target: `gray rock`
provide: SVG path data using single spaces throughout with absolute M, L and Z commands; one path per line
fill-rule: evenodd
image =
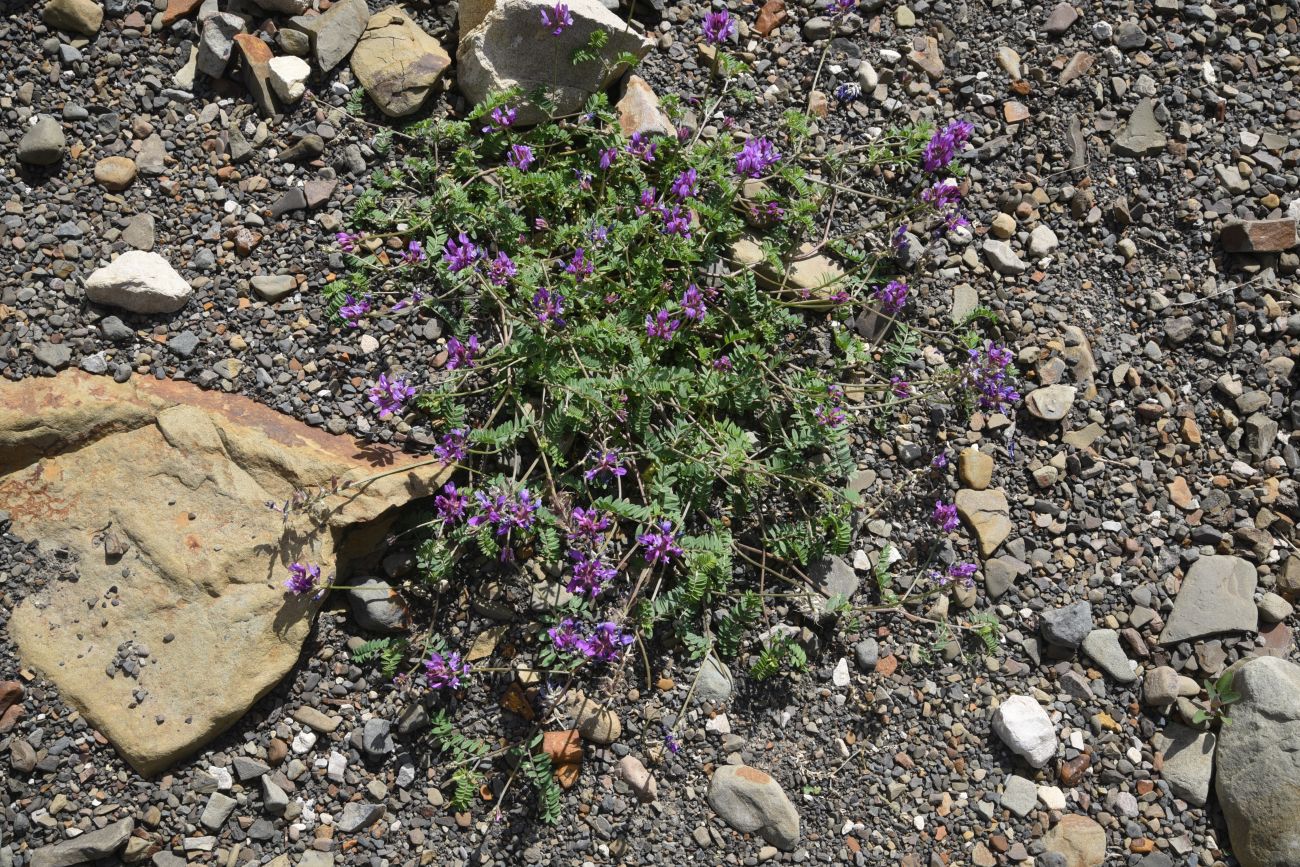
M 856 644 L 854 649 L 855 659 L 859 667 L 865 674 L 873 671 L 879 659 L 879 645 L 877 640 L 873 638 L 866 638 Z
M 260 275 L 252 277 L 250 283 L 253 289 L 264 299 L 270 302 L 278 302 L 294 292 L 297 286 L 296 279 L 291 275 Z
M 1265 458 L 1273 450 L 1279 429 L 1278 422 L 1261 413 L 1257 412 L 1249 416 L 1245 422 L 1245 441 L 1250 454 L 1259 461 Z
M 1050 643 L 1063 647 L 1073 649 L 1078 647 L 1093 629 L 1091 605 L 1088 601 L 1083 600 L 1058 609 L 1043 612 L 1040 616 L 1042 634 Z
M 337 826 L 342 833 L 349 834 L 367 828 L 384 816 L 386 807 L 382 804 L 377 804 L 353 801 L 346 804 L 343 809 L 341 817 L 337 821 Z
M 1059 246 L 1059 240 L 1051 228 L 1044 224 L 1040 224 L 1031 231 L 1027 247 L 1030 255 L 1036 259 L 1040 259 L 1053 253 Z
M 200 823 L 210 831 L 216 832 L 223 826 L 233 812 L 238 803 L 235 799 L 220 792 L 213 792 L 210 797 L 200 818 Z
M 721 704 L 728 700 L 733 690 L 734 680 L 729 668 L 720 660 L 711 654 L 703 662 L 695 684 L 694 698 L 695 702 L 710 702 Z
M 983 251 L 985 257 L 989 264 L 997 273 L 1008 276 L 1017 276 L 1024 273 L 1028 269 L 1028 265 L 1017 255 L 1006 241 L 987 239 L 984 244 Z
M 1254 566 L 1242 558 L 1228 555 L 1201 556 L 1192 564 L 1184 580 L 1167 623 L 1159 639 L 1160 644 L 1170 644 L 1227 632 L 1256 632 L 1258 625 L 1258 613 L 1254 600 L 1258 577 Z
M 18 159 L 27 165 L 40 166 L 53 165 L 62 159 L 66 145 L 66 139 L 60 122 L 51 116 L 41 116 L 23 135 L 19 142 L 17 153 Z
M 451 63 L 451 59 L 438 41 L 423 30 L 412 16 L 399 6 L 391 6 L 373 14 L 352 54 L 351 69 L 368 96 L 388 117 L 402 117 L 419 110 Z
M 99 830 L 88 832 L 76 837 L 32 851 L 29 863 L 30 867 L 69 867 L 114 856 L 130 836 L 134 828 L 134 819 L 126 818 Z
M 270 768 L 264 763 L 246 756 L 236 756 L 232 763 L 236 775 L 240 781 L 245 781 L 259 777 L 269 772 Z
M 1112 629 L 1097 629 L 1089 633 L 1082 643 L 1082 649 L 1108 676 L 1121 683 L 1131 683 L 1137 680 L 1132 663 L 1125 654 L 1119 642 L 1119 633 Z
M 134 336 L 134 331 L 128 327 L 116 316 L 107 316 L 99 324 L 104 337 L 114 343 L 122 343 L 131 340 Z
M 135 313 L 147 314 L 176 312 L 185 306 L 193 292 L 190 286 L 164 258 L 155 253 L 135 250 L 124 253 L 107 266 L 97 270 L 86 280 L 85 291 L 87 299 L 93 302 L 120 307 Z
M 1232 852 L 1243 867 L 1286 867 L 1300 863 L 1300 784 L 1300 750 L 1295 746 L 1300 743 L 1300 666 L 1276 657 L 1259 657 L 1232 665 L 1233 688 L 1242 697 L 1228 710 L 1232 722 L 1219 730 L 1215 759 L 1215 792 L 1227 823 Z
M 1195 806 L 1204 806 L 1207 802 L 1213 770 L 1215 746 L 1215 737 L 1212 733 L 1199 731 L 1171 722 L 1153 742 L 1156 751 L 1164 753 L 1161 775 L 1175 796 Z
M 353 586 L 348 591 L 348 596 L 354 618 L 361 627 L 372 632 L 391 633 L 402 631 L 406 626 L 407 612 L 399 597 L 387 583 L 374 577 L 355 581 Z
M 71 359 L 72 351 L 66 344 L 53 344 L 46 341 L 36 345 L 33 355 L 37 361 L 56 370 L 61 370 L 67 367 Z
M 1166 707 L 1174 703 L 1179 696 L 1180 679 L 1177 671 L 1167 666 L 1160 666 L 1147 671 L 1143 679 L 1143 700 L 1147 705 L 1155 707 Z
M 779 784 L 766 773 L 748 766 L 723 765 L 714 772 L 707 794 L 708 803 L 728 825 L 743 833 L 758 833 L 769 843 L 785 851 L 793 850 L 799 839 L 800 832 L 799 815 Z
M 1066 417 L 1072 407 L 1078 390 L 1072 385 L 1054 384 L 1037 388 L 1026 395 L 1025 404 L 1031 415 L 1041 420 L 1050 421 L 1060 421 Z
M 373 718 L 365 722 L 362 734 L 362 749 L 371 761 L 381 761 L 385 756 L 394 751 L 394 742 L 390 733 L 392 725 L 390 721 L 379 718 Z
M 31 773 L 35 766 L 37 759 L 35 750 L 28 741 L 15 737 L 10 746 L 10 760 L 11 766 L 18 774 L 23 775 Z
M 165 170 L 165 163 L 167 154 L 165 143 L 159 133 L 154 133 L 142 142 L 140 150 L 136 157 L 136 165 L 140 173 L 147 175 L 161 175 Z
M 261 779 L 264 809 L 269 813 L 276 816 L 283 815 L 289 804 L 288 794 L 268 775 L 263 775 Z
M 196 64 L 199 71 L 216 79 L 223 75 L 228 64 L 234 47 L 234 36 L 244 30 L 244 21 L 240 16 L 229 13 L 219 13 L 209 18 L 204 22 L 198 48 Z
M 1006 780 L 1001 798 L 1001 805 L 1005 808 L 1010 810 L 1016 815 L 1023 818 L 1035 809 L 1037 802 L 1037 789 L 1035 784 L 1030 780 L 1018 775 L 1012 775 Z
M 1290 617 L 1294 612 L 1294 607 L 1284 598 L 1275 592 L 1268 592 L 1263 595 L 1257 605 L 1261 619 L 1268 623 L 1278 623 Z
M 1139 103 L 1130 116 L 1124 127 L 1115 137 L 1114 148 L 1118 155 L 1130 157 L 1140 157 L 1159 153 L 1165 149 L 1168 140 L 1155 117 L 1152 99 L 1144 98 Z
M 814 588 L 815 592 L 802 599 L 803 603 L 811 608 L 811 614 L 815 619 L 823 620 L 834 616 L 835 606 L 849 601 L 859 588 L 861 581 L 852 566 L 841 558 L 836 556 L 829 556 L 812 565 L 809 576 Z
M 299 16 L 288 20 L 284 26 L 307 33 L 318 67 L 322 73 L 328 73 L 346 58 L 362 35 L 369 21 L 370 15 L 366 0 L 342 0 L 320 16 L 312 17 Z
M 200 339 L 193 331 L 184 331 L 170 338 L 167 343 L 168 348 L 179 357 L 185 359 L 192 357 L 199 345 Z
M 123 230 L 121 238 L 124 242 L 134 249 L 147 252 L 152 250 L 155 244 L 155 219 L 153 215 L 145 213 L 134 215 Z

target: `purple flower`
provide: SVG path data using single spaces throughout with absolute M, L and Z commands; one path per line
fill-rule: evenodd
M 944 211 L 959 204 L 961 200 L 961 193 L 960 188 L 956 181 L 951 178 L 947 178 L 936 182 L 921 192 L 920 199 L 940 211 Z
M 890 247 L 896 254 L 900 254 L 906 251 L 909 245 L 908 235 L 909 227 L 907 224 L 901 224 L 892 234 L 890 240 Z
M 418 290 L 414 290 L 410 295 L 393 305 L 392 312 L 397 312 L 418 303 L 423 300 L 423 293 Z
M 357 242 L 362 238 L 364 233 L 351 234 L 345 231 L 341 231 L 336 234 L 336 241 L 344 252 L 352 253 L 356 251 L 357 247 Z
M 489 282 L 497 286 L 505 286 L 511 278 L 517 275 L 518 270 L 516 265 L 504 251 L 499 251 L 496 257 L 488 264 L 487 275 Z
M 595 661 L 610 663 L 616 661 L 622 649 L 633 642 L 633 636 L 620 630 L 614 622 L 604 622 L 596 626 L 591 637 L 580 641 L 578 646 L 584 655 Z
M 573 19 L 568 7 L 564 2 L 558 2 L 550 9 L 543 8 L 539 10 L 541 23 L 545 28 L 549 29 L 552 35 L 559 36 L 568 27 L 573 25 Z
M 507 163 L 511 166 L 522 171 L 527 171 L 534 159 L 533 151 L 528 145 L 516 144 L 511 147 Z
M 585 259 L 585 252 L 583 247 L 577 247 L 565 267 L 565 271 L 573 275 L 576 281 L 580 283 L 587 277 L 593 273 L 594 268 L 593 264 Z
M 931 521 L 938 526 L 945 532 L 952 532 L 958 529 L 960 524 L 956 504 L 948 504 L 940 500 L 935 503 L 931 516 Z
M 724 42 L 734 34 L 736 27 L 727 10 L 706 14 L 702 27 L 702 32 L 706 42 L 713 45 L 719 45 Z
M 574 168 L 574 175 L 578 182 L 579 188 L 585 191 L 590 191 L 592 187 L 591 183 L 594 177 L 591 173 L 582 169 Z
M 732 362 L 728 355 L 723 355 L 712 362 L 713 369 L 719 371 L 730 371 L 734 368 Z
M 458 652 L 453 652 L 445 658 L 437 652 L 431 652 L 430 658 L 424 661 L 426 686 L 431 689 L 441 689 L 445 688 L 454 689 L 460 687 L 460 678 L 469 675 L 471 671 L 471 665 L 462 661 L 461 656 Z
M 664 205 L 659 208 L 659 213 L 664 222 L 661 232 L 666 235 L 676 235 L 683 238 L 690 238 L 691 212 L 685 211 L 679 206 L 670 206 Z
M 683 125 L 676 128 L 676 137 L 679 143 L 684 143 L 688 141 L 693 133 L 693 130 L 687 126 Z
M 414 387 L 407 385 L 405 379 L 395 379 L 391 381 L 382 373 L 368 393 L 368 398 L 380 411 L 380 418 L 386 418 L 400 411 L 405 403 L 417 392 Z
M 931 461 L 931 467 L 935 469 L 942 469 L 947 467 L 949 462 L 948 455 L 944 452 L 940 452 L 933 457 Z
M 681 557 L 684 553 L 682 548 L 678 545 L 670 521 L 664 520 L 657 523 L 655 530 L 638 536 L 637 541 L 645 548 L 644 555 L 646 561 L 652 564 L 665 563 L 676 557 Z
M 652 185 L 642 190 L 639 197 L 638 204 L 634 209 L 637 216 L 640 216 L 654 208 L 657 195 L 656 188 Z
M 447 483 L 443 489 L 443 493 L 435 496 L 435 507 L 439 516 L 446 525 L 452 524 L 464 518 L 468 500 L 456 487 L 453 483 Z
M 283 585 L 292 593 L 299 596 L 306 594 L 316 588 L 320 577 L 321 571 L 319 566 L 294 562 L 289 568 L 290 576 Z
M 532 526 L 539 503 L 526 488 L 521 488 L 513 497 L 504 493 L 497 493 L 491 497 L 481 491 L 475 492 L 475 498 L 482 513 L 471 517 L 466 524 L 472 527 L 490 525 L 494 527 L 498 536 L 506 535 L 513 529 L 526 529 Z
M 776 151 L 772 143 L 764 137 L 750 139 L 745 142 L 740 152 L 736 154 L 736 169 L 739 175 L 751 178 L 759 178 L 766 174 L 768 169 L 781 159 L 781 154 Z
M 972 577 L 979 567 L 973 563 L 960 562 L 950 565 L 946 571 L 946 575 L 949 581 L 955 580 L 960 582 L 969 588 L 974 586 L 974 582 Z
M 474 365 L 474 358 L 482 352 L 477 335 L 471 335 L 467 342 L 463 344 L 455 337 L 450 338 L 447 343 L 447 349 L 449 356 L 446 366 L 449 371 L 462 367 L 471 369 Z
M 417 264 L 423 262 L 428 258 L 423 248 L 422 243 L 416 240 L 411 240 L 407 246 L 403 253 L 402 260 L 407 264 Z
M 565 588 L 568 592 L 593 598 L 598 595 L 608 582 L 617 576 L 617 570 L 605 563 L 600 557 L 577 550 L 569 550 L 569 557 L 574 560 L 572 576 Z
M 584 478 L 587 482 L 591 482 L 602 473 L 607 472 L 612 476 L 619 477 L 626 475 L 627 469 L 620 465 L 620 455 L 618 449 L 601 452 L 598 456 L 596 463 L 583 473 Z
M 688 285 L 680 301 L 684 316 L 693 321 L 702 321 L 705 315 L 705 302 L 697 286 L 693 283 Z
M 836 428 L 843 424 L 846 420 L 846 415 L 843 408 L 834 403 L 824 403 L 818 405 L 814 410 L 814 416 L 818 423 L 825 427 Z
M 860 98 L 862 94 L 862 89 L 857 83 L 841 83 L 834 91 L 834 96 L 838 103 L 845 105 L 854 102 Z
M 566 325 L 563 315 L 565 298 L 558 292 L 552 292 L 544 288 L 538 288 L 533 297 L 532 304 L 538 322 L 544 324 L 553 322 L 557 327 Z
M 351 328 L 359 327 L 360 321 L 370 310 L 370 304 L 366 299 L 357 300 L 350 294 L 346 294 L 343 305 L 338 308 L 338 315 Z
M 684 200 L 696 196 L 698 192 L 698 174 L 696 169 L 690 168 L 679 174 L 670 186 L 670 192 L 678 198 Z
M 901 281 L 895 280 L 889 282 L 886 286 L 877 288 L 873 294 L 883 313 L 890 315 L 895 315 L 901 312 L 908 300 L 909 287 Z
M 435 456 L 445 463 L 464 460 L 466 456 L 465 446 L 468 430 L 463 428 L 457 428 L 449 431 L 442 436 L 440 445 L 434 445 Z
M 502 130 L 509 127 L 515 122 L 517 115 L 517 111 L 515 108 L 499 106 L 490 112 L 490 123 L 481 128 L 481 132 L 485 134 Z
M 671 753 L 675 755 L 679 753 L 681 746 L 678 740 L 667 726 L 663 727 L 664 744 L 667 750 Z
M 608 228 L 604 226 L 595 226 L 588 234 L 589 239 L 594 243 L 598 245 L 602 244 L 608 239 Z
M 465 232 L 460 232 L 458 241 L 449 238 L 444 248 L 444 259 L 450 271 L 457 272 L 470 267 L 480 257 L 480 250 L 468 237 Z
M 581 549 L 594 549 L 601 543 L 604 533 L 611 527 L 611 519 L 609 515 L 598 511 L 593 507 L 585 510 L 580 507 L 575 507 L 571 515 L 573 527 L 568 536 L 568 541 L 571 546 Z
M 837 17 L 846 13 L 853 9 L 857 4 L 857 0 L 833 0 L 831 11 L 832 17 Z
M 647 133 L 637 132 L 632 135 L 626 149 L 629 154 L 641 157 L 645 162 L 650 163 L 654 162 L 657 148 L 657 143 Z
M 902 399 L 909 398 L 912 394 L 913 387 L 911 383 L 902 377 L 895 375 L 890 378 L 891 390 L 895 397 Z
M 573 652 L 579 650 L 582 637 L 573 618 L 565 618 L 557 625 L 547 630 L 547 634 L 551 639 L 555 649 L 559 652 Z
M 922 156 L 922 164 L 925 171 L 933 173 L 947 166 L 955 157 L 961 146 L 967 142 L 973 131 L 973 125 L 963 120 L 955 120 L 935 133 L 925 147 Z
M 655 315 L 647 314 L 645 321 L 647 336 L 652 337 L 657 337 L 665 341 L 671 340 L 681 325 L 680 320 L 670 318 L 669 310 L 661 309 Z
M 599 168 L 603 171 L 607 170 L 613 165 L 617 158 L 618 153 L 618 149 L 614 147 L 610 147 L 600 151 L 599 160 Z
M 1008 376 L 1007 370 L 1012 360 L 1011 353 L 1005 348 L 988 342 L 983 350 L 975 348 L 969 349 L 967 362 L 963 372 L 962 384 L 975 399 L 980 409 L 989 410 L 1001 410 L 1009 408 L 1021 398 Z

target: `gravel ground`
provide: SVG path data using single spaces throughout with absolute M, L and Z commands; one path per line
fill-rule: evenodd
M 973 234 L 929 242 L 913 266 L 918 322 L 939 326 L 976 303 L 995 309 L 1030 388 L 1061 381 L 1079 389 L 1064 419 L 977 417 L 968 423 L 940 410 L 904 419 L 883 437 L 859 428 L 857 483 L 880 510 L 859 528 L 858 563 L 888 542 L 914 564 L 931 554 L 930 506 L 958 490 L 957 454 L 972 443 L 996 458 L 991 487 L 1006 494 L 1011 531 L 974 590 L 935 602 L 957 620 L 990 610 L 1005 624 L 998 655 L 899 614 L 868 615 L 841 633 L 805 631 L 814 662 L 802 679 L 757 684 L 741 676 L 725 709 L 688 708 L 678 754 L 663 751 L 662 725 L 679 715 L 697 671 L 666 654 L 595 687 L 622 719 L 625 734 L 609 747 L 590 747 L 558 827 L 538 826 L 522 802 L 497 824 L 447 811 L 437 762 L 414 732 L 377 760 L 366 757 L 359 738 L 367 719 L 400 720 L 410 697 L 345 652 L 362 633 L 341 602 L 324 610 L 299 667 L 214 746 L 158 781 L 141 779 L 34 673 L 22 670 L 2 629 L 7 610 L 43 585 L 75 574 L 75 563 L 0 533 L 0 674 L 25 683 L 24 714 L 1 737 L 0 866 L 28 864 L 32 850 L 130 815 L 139 829 L 127 855 L 168 865 L 167 851 L 196 863 L 261 864 L 282 853 L 329 852 L 335 864 L 848 863 L 1053 865 L 1042 838 L 1063 812 L 1087 815 L 1105 828 L 1107 865 L 1233 864 L 1221 815 L 1172 794 L 1152 741 L 1168 717 L 1087 657 L 1042 640 L 1042 615 L 1087 599 L 1093 625 L 1119 630 L 1122 650 L 1146 669 L 1165 664 L 1200 682 L 1261 649 L 1295 659 L 1294 613 L 1261 633 L 1159 647 L 1183 573 L 1202 554 L 1233 553 L 1257 566 L 1262 591 L 1286 584 L 1297 516 L 1296 254 L 1225 255 L 1217 239 L 1225 217 L 1276 218 L 1300 211 L 1297 11 L 1287 4 L 1077 3 L 1077 21 L 1054 7 L 1008 1 L 864 7 L 833 46 L 817 88 L 858 82 L 864 97 L 818 121 L 817 146 L 852 144 L 896 123 L 961 116 L 977 126 L 966 165 Z M 289 116 L 263 123 L 239 88 L 200 80 L 186 98 L 172 83 L 194 39 L 192 26 L 150 33 L 151 9 L 123 4 L 92 42 L 65 43 L 18 3 L 0 23 L 0 176 L 6 191 L 0 239 L 0 375 L 15 380 L 74 366 L 106 375 L 176 377 L 252 396 L 311 424 L 386 440 L 423 439 L 421 428 L 378 422 L 360 395 L 379 371 L 426 366 L 440 328 L 379 321 L 372 344 L 330 325 L 319 289 L 343 266 L 328 240 L 383 157 L 372 149 L 374 129 L 343 111 L 352 76 L 344 67 Z M 790 4 L 788 21 L 764 40 L 742 28 L 738 47 L 753 67 L 754 102 L 729 106 L 739 125 L 757 130 L 807 100 L 828 28 L 815 7 Z M 177 315 L 136 317 L 86 305 L 77 280 L 130 246 L 152 246 L 195 286 L 196 298 Z M 703 798 L 714 768 L 739 761 L 771 772 L 801 813 L 802 840 L 783 853 L 722 823 Z M 695 45 L 699 7 L 666 4 L 643 74 L 659 92 L 705 93 Z M 1064 747 L 1041 772 L 1014 755 L 990 729 L 991 705 L 1017 693 L 1048 706 Z M 72 152 L 58 167 L 34 173 L 13 156 L 22 130 L 34 112 L 60 117 Z M 475 682 L 459 707 L 472 732 L 497 737 L 499 680 Z M 1143 156 L 1123 156 L 1114 145 L 1145 99 L 1166 142 Z M 91 179 L 96 160 L 132 154 L 143 171 L 126 193 L 107 193 Z M 626 754 L 639 756 L 658 779 L 658 800 L 641 805 L 613 769 Z M 241 781 L 235 759 L 261 761 L 301 814 L 274 815 L 256 775 Z M 437 613 L 448 637 L 474 636 L 493 622 L 461 598 Z M 337 181 L 318 208 L 275 214 L 284 191 L 306 179 Z M 344 720 L 308 747 L 293 713 L 304 704 Z M 340 831 L 348 802 L 384 805 L 383 819 L 366 830 Z M 455 3 L 417 12 L 426 29 L 451 47 Z M 1004 793 L 1013 774 L 1048 788 L 1023 816 Z M 310 132 L 326 141 L 321 158 L 294 165 L 276 154 Z M 250 280 L 292 274 L 299 288 L 281 301 L 265 301 Z M 215 791 L 236 800 L 215 833 L 201 822 Z M 836 221 L 871 220 L 871 205 L 848 196 Z M 944 68 L 907 54 L 933 37 Z M 954 555 L 976 560 L 975 536 L 954 535 Z M 461 109 L 454 95 L 430 101 L 432 114 Z M 145 168 L 157 136 L 166 155 L 156 171 Z M 939 449 L 953 459 L 946 470 L 926 469 Z M 1006 238 L 1011 256 L 983 246 L 988 238 Z M 835 685 L 839 660 L 849 660 L 849 684 Z M 332 752 L 346 759 L 341 776 L 328 767 Z M 37 760 L 23 772 L 21 741 Z M 756 9 L 731 7 L 747 23 Z

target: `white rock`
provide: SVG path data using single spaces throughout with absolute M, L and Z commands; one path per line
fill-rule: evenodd
M 129 251 L 121 255 L 110 264 L 95 271 L 86 281 L 85 290 L 87 299 L 93 302 L 120 307 L 135 313 L 173 313 L 183 308 L 194 291 L 180 274 L 159 254 L 145 251 Z
M 334 782 L 343 782 L 345 773 L 347 766 L 347 760 L 345 756 L 336 751 L 331 751 L 328 761 L 327 768 L 327 777 Z
M 1057 741 L 1055 729 L 1045 710 L 1032 698 L 1022 695 L 1012 695 L 1003 701 L 994 713 L 992 725 L 994 730 L 1010 750 L 1026 759 L 1033 767 L 1042 768 L 1056 752 Z
M 268 63 L 269 80 L 272 88 L 278 97 L 286 103 L 291 104 L 298 102 L 305 94 L 307 82 L 311 74 L 311 67 L 304 59 L 290 55 L 273 57 Z
M 308 730 L 304 730 L 294 737 L 291 745 L 293 752 L 300 755 L 305 754 L 313 748 L 318 737 L 312 732 Z
M 1032 258 L 1039 259 L 1052 253 L 1059 247 L 1059 240 L 1051 228 L 1046 225 L 1040 224 L 1031 231 L 1028 243 L 1028 250 Z
M 1055 786 L 1039 786 L 1037 789 L 1037 796 L 1044 806 L 1050 810 L 1064 810 L 1066 806 L 1066 798 L 1064 792 L 1059 788 Z
M 641 801 L 646 802 L 654 801 L 657 795 L 657 784 L 653 776 L 640 760 L 634 756 L 628 755 L 622 758 L 617 766 L 620 775 Z
M 850 676 L 847 658 L 842 657 L 835 667 L 832 673 L 832 683 L 837 687 L 845 687 L 849 685 L 850 681 Z

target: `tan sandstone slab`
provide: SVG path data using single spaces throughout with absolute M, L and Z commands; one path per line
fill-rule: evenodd
M 434 492 L 449 472 L 442 466 L 318 431 L 243 397 L 201 391 L 189 383 L 138 378 L 122 384 L 74 371 L 54 378 L 0 383 L 0 497 L 17 535 L 70 551 L 78 560 L 78 581 L 52 583 L 21 602 L 8 624 L 24 662 L 41 670 L 134 767 L 146 774 L 159 772 L 224 731 L 293 667 L 319 602 L 288 595 L 282 586 L 292 561 L 319 563 L 324 575 L 345 570 L 349 554 L 377 543 L 398 505 Z M 334 476 L 352 483 L 340 493 L 321 498 L 283 518 L 265 505 L 329 483 Z M 119 648 L 147 647 L 135 678 L 115 666 Z M 148 696 L 133 709 L 133 692 L 142 688 Z

